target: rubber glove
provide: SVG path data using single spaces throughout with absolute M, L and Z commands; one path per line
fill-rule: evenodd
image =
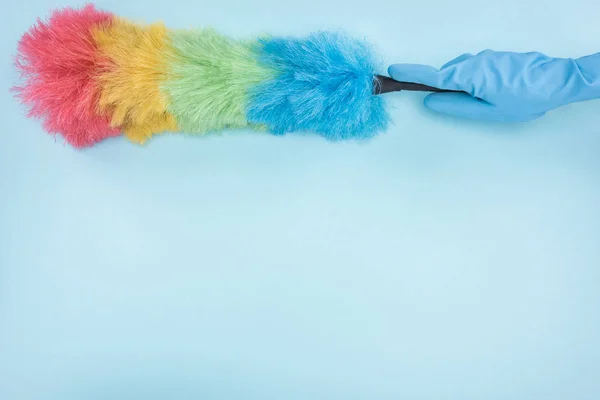
M 570 103 L 600 98 L 600 53 L 577 59 L 553 58 L 537 52 L 526 53 L 500 52 L 487 50 L 475 55 L 465 54 L 447 63 L 439 70 L 430 66 L 410 64 L 394 64 L 389 67 L 388 73 L 394 80 L 419 83 L 443 89 L 461 91 L 467 93 L 436 93 L 426 96 L 424 103 L 427 108 L 444 114 L 471 119 L 510 122 L 520 122 L 533 120 L 542 116 L 548 111 Z

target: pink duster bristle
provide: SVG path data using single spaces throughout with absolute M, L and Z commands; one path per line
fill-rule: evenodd
M 54 11 L 47 22 L 40 20 L 21 38 L 15 63 L 22 76 L 23 84 L 14 88 L 20 101 L 29 108 L 29 116 L 41 119 L 45 130 L 52 134 L 60 133 L 68 143 L 76 147 L 87 147 L 105 138 L 118 135 L 120 131 L 109 126 L 109 117 L 98 113 L 99 86 L 96 79 L 102 61 L 92 37 L 92 27 L 101 24 L 110 24 L 113 18 L 112 14 L 96 10 L 93 5 L 87 5 L 81 9 L 66 8 Z

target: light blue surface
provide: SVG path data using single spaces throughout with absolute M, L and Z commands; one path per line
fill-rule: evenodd
M 15 77 L 10 61 L 20 34 L 58 2 L 26 0 L 4 8 L 2 26 L 2 133 L 0 137 L 0 400 L 75 399 L 545 399 L 594 400 L 600 398 L 600 103 L 596 101 L 567 106 L 527 125 L 480 124 L 441 117 L 422 110 L 420 94 L 392 94 L 394 128 L 369 143 L 328 143 L 321 138 L 236 133 L 204 138 L 166 135 L 138 148 L 123 139 L 110 140 L 90 150 L 76 151 L 44 134 L 37 122 L 27 120 L 6 89 Z M 536 50 L 556 56 L 580 56 L 600 50 L 599 8 L 589 0 L 556 1 L 548 0 L 377 2 L 307 0 L 295 3 L 280 0 L 208 1 L 100 1 L 98 5 L 122 15 L 151 21 L 161 18 L 170 26 L 212 25 L 239 37 L 255 33 L 302 34 L 316 29 L 341 27 L 378 45 L 387 61 L 441 65 L 459 54 L 490 48 L 518 51 Z

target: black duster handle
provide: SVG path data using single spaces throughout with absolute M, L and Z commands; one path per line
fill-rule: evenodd
M 374 86 L 373 90 L 375 95 L 382 94 L 391 92 L 404 91 L 433 92 L 460 92 L 462 91 L 445 90 L 421 84 L 416 83 L 404 82 L 397 81 L 389 77 L 381 75 L 376 75 L 374 81 Z

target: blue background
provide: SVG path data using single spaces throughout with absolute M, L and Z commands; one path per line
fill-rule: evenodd
M 74 3 L 29 0 L 5 6 L 1 24 L 0 245 L 0 400 L 65 399 L 599 399 L 600 391 L 600 102 L 590 102 L 564 107 L 535 122 L 521 125 L 483 124 L 450 119 L 427 113 L 421 106 L 422 94 L 402 93 L 387 96 L 393 108 L 394 128 L 369 143 L 329 143 L 316 136 L 269 136 L 247 132 L 202 137 L 164 135 L 139 148 L 121 137 L 80 152 L 45 134 L 38 122 L 24 119 L 24 111 L 7 91 L 17 77 L 11 63 L 19 36 L 52 7 Z M 600 6 L 591 0 L 415 1 L 260 0 L 246 1 L 98 1 L 98 6 L 127 17 L 148 21 L 164 20 L 171 28 L 210 25 L 240 38 L 265 32 L 298 35 L 322 28 L 340 28 L 376 43 L 387 62 L 414 62 L 440 65 L 461 53 L 487 49 L 543 52 L 555 56 L 578 56 L 600 51 Z

